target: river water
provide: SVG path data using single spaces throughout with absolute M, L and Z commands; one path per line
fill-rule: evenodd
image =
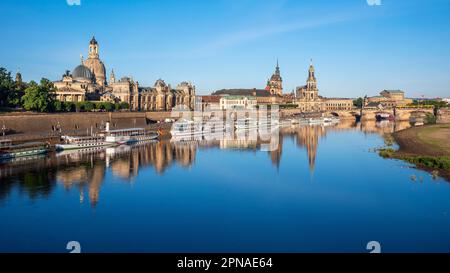
M 205 141 L 165 141 L 86 152 L 73 151 L 0 164 L 0 252 L 69 252 L 66 248 L 68 241 L 79 241 L 83 252 L 368 252 L 366 246 L 369 241 L 380 242 L 382 252 L 450 252 L 450 184 L 441 178 L 437 178 L 402 161 L 381 158 L 373 149 L 385 145 L 384 134 L 406 128 L 410 124 L 343 122 L 333 126 L 289 126 L 267 139 L 233 138 Z

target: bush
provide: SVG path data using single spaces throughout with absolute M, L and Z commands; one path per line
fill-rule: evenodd
M 63 110 L 63 103 L 60 101 L 56 101 L 55 100 L 54 105 L 53 107 L 56 112 L 62 112 Z
M 120 109 L 129 109 L 130 107 L 129 103 L 125 102 L 121 102 L 119 103 L 120 105 Z
M 424 121 L 425 121 L 426 124 L 436 124 L 436 121 L 437 119 L 435 115 L 428 113 L 427 113 Z
M 86 102 L 84 102 L 84 107 L 85 111 L 91 112 L 90 111 L 94 110 L 95 107 L 93 103 L 88 101 Z
M 64 111 L 69 112 L 74 112 L 76 110 L 76 106 L 75 103 L 71 102 L 65 102 L 64 101 L 63 106 Z
M 280 107 L 278 108 L 283 109 L 293 109 L 298 108 L 298 104 L 282 104 L 278 106 Z
M 384 158 L 392 158 L 394 156 L 395 150 L 391 148 L 382 148 L 378 150 L 379 155 Z
M 85 110 L 84 103 L 85 102 L 76 102 L 75 104 L 74 102 L 75 106 L 76 112 L 80 112 Z
M 429 168 L 438 169 L 450 169 L 450 157 L 443 156 L 441 157 L 421 156 L 417 156 L 413 157 L 409 157 L 405 158 L 405 160 L 411 163 Z

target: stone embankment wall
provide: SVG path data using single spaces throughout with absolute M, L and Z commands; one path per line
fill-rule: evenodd
M 437 116 L 437 123 L 450 123 L 450 108 L 441 108 L 443 109 L 439 109 Z
M 60 128 L 64 132 L 69 133 L 90 131 L 92 127 L 93 132 L 97 132 L 103 129 L 106 122 L 110 122 L 112 129 L 118 129 L 134 127 L 147 127 L 151 124 L 157 121 L 162 121 L 167 118 L 175 118 L 171 112 L 125 112 L 103 113 L 99 112 L 95 113 L 87 112 L 89 113 L 64 113 L 48 114 L 26 113 L 10 113 L 0 115 L 0 130 L 4 125 L 8 130 L 12 130 L 16 134 L 39 134 L 37 135 L 51 134 L 55 128 Z M 300 113 L 300 109 L 283 109 L 279 112 L 281 118 Z
M 147 124 L 145 113 L 75 113 L 53 114 L 35 114 L 21 113 L 19 114 L 14 114 L 0 115 L 0 127 L 4 125 L 8 129 L 12 130 L 16 133 L 20 133 L 24 134 L 29 133 L 41 133 L 52 132 L 54 128 L 60 128 L 64 131 L 81 130 L 90 130 L 92 126 L 94 131 L 99 130 L 106 122 L 110 122 L 116 128 L 136 127 L 143 126 Z

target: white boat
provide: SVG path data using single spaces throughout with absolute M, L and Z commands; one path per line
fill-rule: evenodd
M 236 130 L 246 130 L 259 129 L 265 127 L 274 127 L 279 126 L 279 121 L 275 119 L 274 120 L 270 119 L 263 119 L 257 120 L 249 118 L 245 118 L 247 119 L 243 119 L 237 120 L 235 126 Z
M 323 120 L 323 122 L 328 123 L 337 123 L 341 120 L 340 119 L 335 117 L 331 118 L 325 117 Z
M 322 118 L 309 118 L 308 120 L 308 124 L 312 125 L 317 124 L 322 124 L 324 123 L 324 119 Z
M 230 125 L 221 120 L 209 120 L 205 122 L 188 120 L 184 119 L 181 119 L 174 123 L 170 132 L 173 139 L 174 138 L 187 138 L 196 137 L 196 138 L 204 136 L 209 137 L 217 135 L 221 135 L 231 128 Z
M 49 151 L 49 146 L 47 143 L 39 142 L 31 142 L 20 144 L 14 145 L 11 140 L 0 140 L 0 160 L 5 160 L 17 158 L 22 157 L 26 157 L 44 154 Z
M 236 120 L 235 127 L 236 130 L 243 130 L 256 129 L 258 128 L 258 124 L 256 120 L 251 118 L 242 118 L 244 119 L 240 119 Z
M 109 143 L 122 145 L 125 144 L 131 144 L 137 142 L 153 140 L 159 138 L 159 133 L 154 133 L 156 132 L 149 133 L 143 128 L 132 128 L 126 129 L 110 130 L 108 122 L 106 126 L 106 131 L 104 131 L 105 141 Z
M 203 134 L 203 129 L 202 122 L 193 121 L 191 120 L 181 119 L 174 123 L 170 132 L 172 137 L 175 138 L 191 137 L 196 136 L 202 136 Z
M 62 151 L 63 150 L 86 149 L 91 149 L 98 148 L 115 145 L 115 143 L 107 142 L 104 136 L 84 136 L 78 137 L 66 136 L 62 136 L 63 143 L 55 145 L 56 150 Z
M 299 124 L 304 125 L 305 125 L 309 124 L 309 120 L 305 118 L 300 118 L 299 120 Z

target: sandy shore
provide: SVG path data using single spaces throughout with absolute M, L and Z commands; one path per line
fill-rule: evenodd
M 410 160 L 415 158 L 419 158 L 423 157 L 428 158 L 444 159 L 448 162 L 450 159 L 450 124 L 439 124 L 435 125 L 414 127 L 394 133 L 393 137 L 400 147 L 393 157 L 400 159 Z M 450 181 L 450 168 L 440 168 L 438 169 L 416 164 L 418 168 L 433 172 L 438 172 L 439 175 Z
M 450 124 L 438 124 L 436 125 L 414 127 L 394 133 L 393 135 L 396 141 L 400 145 L 399 153 L 411 155 L 428 156 L 450 156 Z

